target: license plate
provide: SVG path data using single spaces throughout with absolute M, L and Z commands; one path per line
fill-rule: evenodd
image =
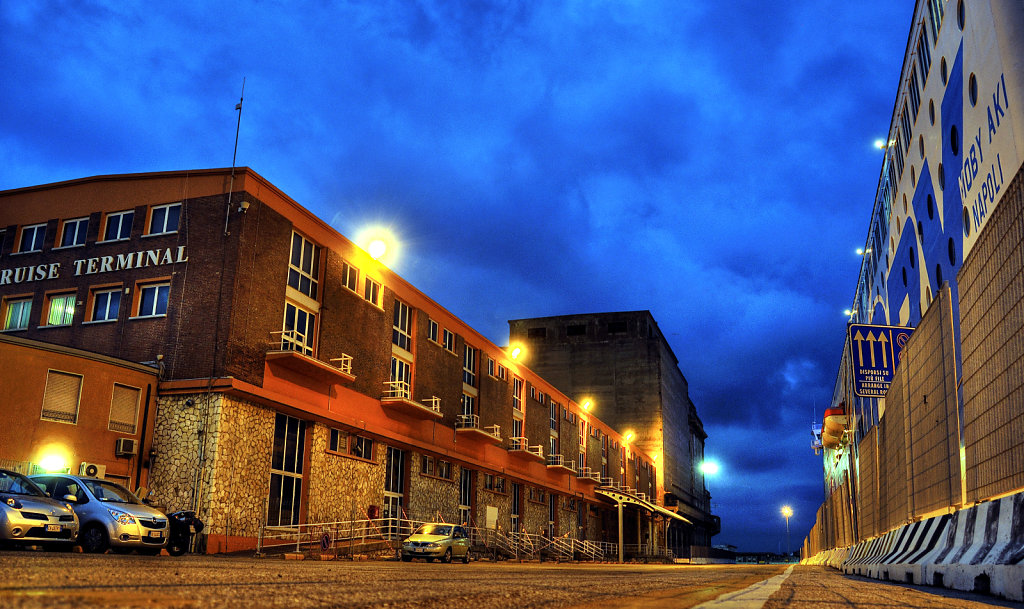
M 62 526 L 58 524 L 47 524 L 46 527 L 46 532 L 59 532 L 62 530 Z
M 150 531 L 147 535 L 151 538 L 156 538 L 158 539 L 163 537 L 163 535 L 162 531 Z

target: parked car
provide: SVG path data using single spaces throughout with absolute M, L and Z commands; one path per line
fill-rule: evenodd
M 30 476 L 32 480 L 44 488 L 51 497 L 67 497 L 77 515 L 80 523 L 79 544 L 85 552 L 102 553 L 109 548 L 123 552 L 134 550 L 146 554 L 158 554 L 166 546 L 168 537 L 168 517 L 156 508 L 145 505 L 137 496 L 121 485 L 103 479 L 62 474 L 41 474 Z
M 460 558 L 463 563 L 469 563 L 470 542 L 468 534 L 464 527 L 457 525 L 442 523 L 428 523 L 422 525 L 410 536 L 402 542 L 401 559 L 406 562 L 410 561 L 414 558 L 425 558 L 429 563 L 436 559 L 449 564 L 453 558 Z
M 0 469 L 0 542 L 41 543 L 53 548 L 70 547 L 77 538 L 79 530 L 79 520 L 68 501 L 48 497 L 44 491 L 26 476 L 10 470 Z

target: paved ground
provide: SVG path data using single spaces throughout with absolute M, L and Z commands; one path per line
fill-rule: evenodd
M 938 596 L 927 591 L 844 577 L 822 567 L 798 567 L 782 582 L 786 566 L 748 565 L 700 566 L 676 565 L 572 565 L 475 562 L 468 565 L 429 563 L 284 561 L 278 558 L 258 559 L 219 556 L 155 557 L 112 555 L 55 554 L 39 552 L 0 552 L 0 608 L 132 607 L 205 608 L 405 607 L 412 608 L 457 607 L 485 608 L 584 607 L 637 609 L 686 608 L 710 602 L 711 607 L 876 607 L 979 608 L 993 605 Z M 718 600 L 749 588 L 756 585 L 772 594 L 770 599 L 750 602 L 756 595 L 746 594 L 746 604 L 723 604 Z M 758 583 L 767 580 L 782 583 L 773 590 Z

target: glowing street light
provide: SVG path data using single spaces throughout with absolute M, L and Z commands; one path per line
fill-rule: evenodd
M 591 400 L 586 400 L 582 403 L 582 407 L 584 411 L 589 411 L 589 410 L 592 406 L 593 405 Z
M 517 345 L 511 348 L 510 352 L 510 356 L 513 360 L 517 360 L 523 352 L 522 347 Z
M 780 512 L 784 517 L 786 522 L 787 542 L 787 555 L 791 554 L 790 553 L 790 536 L 789 519 L 793 514 L 793 510 L 789 505 L 785 505 L 781 508 Z
M 700 471 L 706 476 L 714 476 L 718 474 L 720 470 L 720 466 L 716 461 L 712 460 L 703 460 L 699 466 Z
M 624 437 L 624 441 L 625 443 L 629 443 L 635 435 L 631 432 L 627 432 Z
M 378 260 L 384 256 L 387 252 L 387 243 L 381 239 L 375 239 L 369 243 L 367 251 L 373 260 Z

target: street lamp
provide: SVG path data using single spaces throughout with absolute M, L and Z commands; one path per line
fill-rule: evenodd
M 784 517 L 786 521 L 787 543 L 787 557 L 790 553 L 790 537 L 789 520 L 793 513 L 792 508 L 788 505 L 784 505 L 781 509 L 781 513 Z
M 713 460 L 703 460 L 698 467 L 702 474 L 703 474 L 705 490 L 708 496 L 708 509 L 710 509 L 710 492 L 708 482 L 708 477 L 714 477 L 720 470 L 719 464 Z

